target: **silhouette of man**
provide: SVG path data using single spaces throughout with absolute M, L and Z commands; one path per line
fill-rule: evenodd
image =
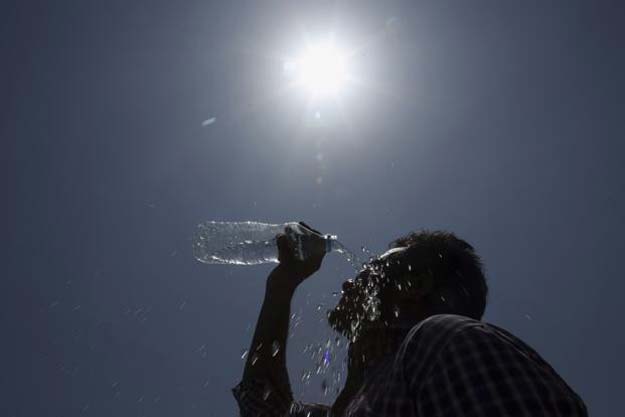
M 472 246 L 449 232 L 417 232 L 395 240 L 388 251 L 370 263 L 352 280 L 343 283 L 342 297 L 328 316 L 329 325 L 349 339 L 348 370 L 345 386 L 332 406 L 294 402 L 290 387 L 285 358 L 291 299 L 298 285 L 320 268 L 324 255 L 324 241 L 318 236 L 314 242 L 312 253 L 304 262 L 296 259 L 291 241 L 283 235 L 278 236 L 279 264 L 268 277 L 265 296 L 241 382 L 233 390 L 242 417 L 302 416 L 306 417 L 329 416 L 422 416 L 431 417 L 498 416 L 588 416 L 583 401 L 535 351 L 517 338 L 499 327 L 480 321 L 486 305 L 487 287 L 480 260 Z

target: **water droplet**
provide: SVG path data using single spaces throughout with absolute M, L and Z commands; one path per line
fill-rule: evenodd
M 276 357 L 280 350 L 280 345 L 278 341 L 274 341 L 272 345 L 272 357 Z
M 393 313 L 396 318 L 398 318 L 400 313 L 400 311 L 399 307 L 395 305 L 393 308 Z
M 216 117 L 210 117 L 212 118 L 205 119 L 202 123 L 202 127 L 205 127 L 210 125 L 216 122 Z
M 327 366 L 329 365 L 331 361 L 331 356 L 330 351 L 328 348 L 324 353 L 323 358 L 323 362 L 325 366 Z
M 306 370 L 302 371 L 301 380 L 304 384 L 307 384 L 310 380 L 311 376 L 311 372 L 309 371 L 304 371 Z
M 246 349 L 244 350 L 243 350 L 240 357 L 244 360 L 248 355 L 248 350 Z
M 254 366 L 256 362 L 257 362 L 259 357 L 258 358 L 258 354 L 254 353 L 251 358 L 251 362 L 250 362 L 252 366 Z

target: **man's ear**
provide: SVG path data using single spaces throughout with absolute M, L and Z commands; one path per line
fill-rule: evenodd
M 413 278 L 414 285 L 419 293 L 420 296 L 426 296 L 432 291 L 433 287 L 433 276 L 431 272 L 427 271 L 428 272 L 423 272 L 414 277 Z
M 409 274 L 405 275 L 401 282 L 408 283 L 408 288 L 400 293 L 401 298 L 409 299 L 411 302 L 414 301 L 415 297 L 420 298 L 427 296 L 433 290 L 433 277 L 430 271 L 426 272 L 423 272 L 417 275 L 413 274 Z

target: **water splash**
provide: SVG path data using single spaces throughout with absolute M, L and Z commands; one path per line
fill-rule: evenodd
M 336 249 L 336 252 L 343 254 L 346 259 L 357 272 L 361 269 L 361 266 L 364 262 L 364 260 L 346 247 L 344 244 L 337 240 L 336 239 L 333 243 Z
M 348 345 L 343 338 L 339 336 L 325 323 L 312 343 L 306 344 L 301 352 L 309 361 L 301 372 L 298 384 L 299 397 L 308 402 L 332 402 L 336 397 L 342 388 L 344 376 L 347 372 L 347 351 Z M 320 321 L 327 322 L 326 312 L 311 306 L 315 315 Z

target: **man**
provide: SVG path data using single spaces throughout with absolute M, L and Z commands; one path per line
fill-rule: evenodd
M 410 234 L 393 242 L 390 250 L 368 265 L 355 279 L 346 281 L 338 304 L 328 315 L 329 325 L 349 339 L 348 370 L 345 386 L 332 406 L 308 405 L 294 402 L 287 373 L 285 356 L 291 299 L 298 285 L 320 268 L 325 251 L 323 239 L 318 238 L 308 259 L 300 262 L 295 256 L 291 242 L 283 235 L 278 236 L 280 263 L 268 277 L 265 297 L 245 367 L 242 381 L 233 391 L 243 417 L 269 416 L 334 416 L 424 416 L 428 417 L 499 416 L 587 416 L 585 405 L 560 376 L 530 347 L 503 329 L 480 321 L 485 309 L 487 288 L 480 261 L 472 246 L 448 232 L 421 232 Z

